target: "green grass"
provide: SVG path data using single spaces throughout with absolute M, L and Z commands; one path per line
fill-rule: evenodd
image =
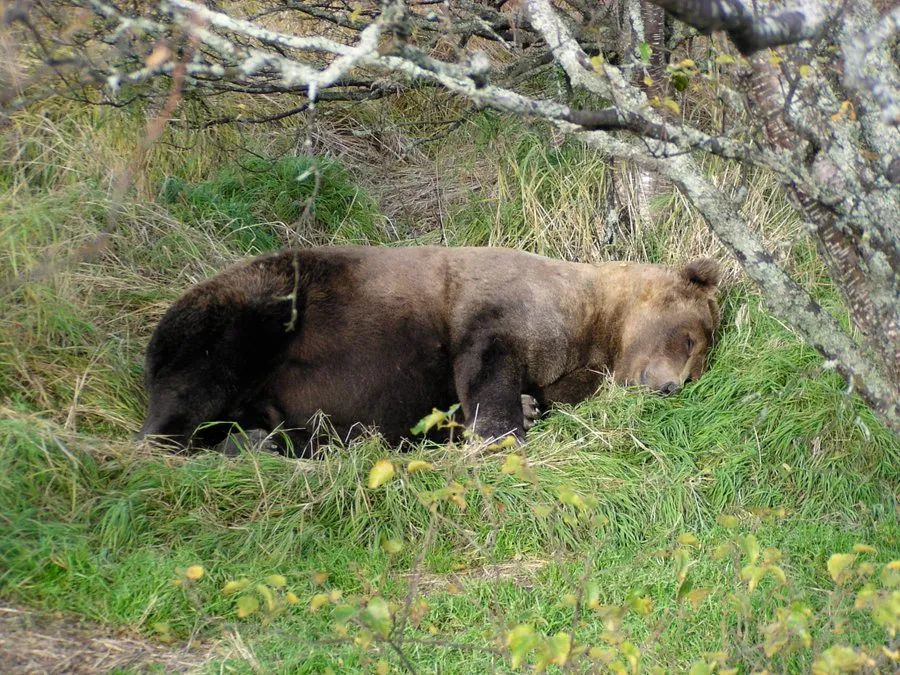
M 280 248 L 283 243 L 276 223 L 286 224 L 309 242 L 366 244 L 377 242 L 384 237 L 374 205 L 368 196 L 351 182 L 347 173 L 338 163 L 320 158 L 292 157 L 272 161 L 251 157 L 237 165 L 226 167 L 209 180 L 192 184 L 177 177 L 169 177 L 163 185 L 161 198 L 173 215 L 187 224 L 208 220 L 216 223 L 218 236 L 230 247 L 249 254 Z
M 627 628 L 640 643 L 653 621 L 677 611 L 673 561 L 649 554 L 689 530 L 702 539 L 692 582 L 714 592 L 700 608 L 678 615 L 646 650 L 646 661 L 681 670 L 732 634 L 734 615 L 727 598 L 734 571 L 709 555 L 728 535 L 715 519 L 732 513 L 767 546 L 783 548 L 789 588 L 766 587 L 752 597 L 763 621 L 794 598 L 820 609 L 827 604 L 827 556 L 864 541 L 878 548 L 878 562 L 900 557 L 897 492 L 900 458 L 899 443 L 791 331 L 767 314 L 759 296 L 728 262 L 722 326 L 707 375 L 675 397 L 662 398 L 609 386 L 581 405 L 557 409 L 540 422 L 522 451 L 534 473 L 534 482 L 503 474 L 504 452 L 467 458 L 462 448 L 423 446 L 402 454 L 371 438 L 334 451 L 322 462 L 308 463 L 252 452 L 230 459 L 211 453 L 175 458 L 128 441 L 143 415 L 142 352 L 155 321 L 184 288 L 246 254 L 300 241 L 397 243 L 375 199 L 359 186 L 353 167 L 317 158 L 319 190 L 312 192 L 309 157 L 285 155 L 260 135 L 253 150 L 274 160 L 231 156 L 215 144 L 233 132 L 198 134 L 198 147 L 178 155 L 174 144 L 156 149 L 124 203 L 110 249 L 4 294 L 0 306 L 0 597 L 156 634 L 164 623 L 180 641 L 194 632 L 214 640 L 235 625 L 262 670 L 278 672 L 371 671 L 380 657 L 399 665 L 389 650 L 326 643 L 335 637 L 329 609 L 307 612 L 317 571 L 348 598 L 379 594 L 402 603 L 412 569 L 438 581 L 426 594 L 430 609 L 410 639 L 460 642 L 477 650 L 407 644 L 409 658 L 424 671 L 478 672 L 509 667 L 505 658 L 487 652 L 510 626 L 527 621 L 547 635 L 574 627 L 576 640 L 597 644 L 603 623 L 590 611 L 575 620 L 564 596 L 578 588 L 587 558 L 603 604 L 624 603 L 630 591 L 642 590 L 654 601 L 649 623 L 629 616 Z M 462 186 L 477 172 L 490 190 L 469 191 L 449 205 L 443 234 L 449 243 L 509 245 L 567 258 L 588 259 L 625 257 L 677 262 L 699 254 L 723 255 L 697 217 L 676 194 L 665 193 L 653 205 L 654 219 L 608 242 L 597 234 L 605 186 L 617 170 L 576 144 L 551 144 L 540 132 L 485 113 L 429 153 L 457 152 L 457 172 L 445 178 Z M 47 111 L 47 116 L 22 114 L 13 123 L 28 142 L 0 165 L 0 276 L 11 278 L 47 259 L 71 253 L 103 228 L 110 199 L 108 166 L 128 137 L 140 134 L 141 120 L 108 111 Z M 751 176 L 744 209 L 773 247 L 786 250 L 792 272 L 833 312 L 846 316 L 790 211 L 765 176 Z M 302 601 L 269 625 L 234 619 L 234 600 L 218 592 L 225 580 L 262 577 L 281 572 Z M 519 560 L 532 571 L 513 579 L 472 578 L 458 594 L 447 588 L 448 574 Z M 465 485 L 465 510 L 441 500 L 435 517 L 419 498 L 453 482 Z M 371 464 L 387 455 L 397 464 L 399 477 L 374 492 L 364 486 Z M 854 619 L 841 639 L 853 644 L 883 644 L 885 634 L 868 622 Z M 191 589 L 203 611 L 172 581 L 191 564 L 203 564 L 208 574 Z M 590 499 L 595 520 L 573 519 L 578 511 L 559 502 L 566 488 Z M 432 461 L 436 470 L 408 476 L 401 468 L 413 457 Z M 709 166 L 726 189 L 737 179 L 732 165 Z M 785 508 L 786 516 L 772 521 L 752 515 L 758 508 Z M 403 552 L 391 557 L 380 545 L 390 538 L 407 543 Z M 233 655 L 227 665 L 249 673 L 249 661 Z M 435 241 L 439 233 L 424 232 L 420 241 Z

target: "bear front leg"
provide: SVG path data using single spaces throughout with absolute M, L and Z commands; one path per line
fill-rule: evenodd
M 511 434 L 520 440 L 525 439 L 525 425 L 521 395 L 524 371 L 522 365 L 512 349 L 501 337 L 487 336 L 472 342 L 469 348 L 457 356 L 454 362 L 454 376 L 456 389 L 469 429 L 485 439 L 495 439 Z

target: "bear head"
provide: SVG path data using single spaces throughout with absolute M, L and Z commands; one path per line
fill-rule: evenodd
M 652 268 L 635 282 L 634 299 L 624 311 L 619 332 L 619 345 L 612 363 L 614 378 L 619 384 L 642 385 L 666 395 L 679 391 L 686 381 L 698 379 L 705 370 L 708 354 L 719 319 L 719 314 L 715 296 L 721 274 L 718 263 L 711 259 L 705 258 L 692 261 L 679 270 Z

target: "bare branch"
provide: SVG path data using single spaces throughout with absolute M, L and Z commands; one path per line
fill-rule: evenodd
M 796 0 L 787 7 L 768 14 L 759 15 L 742 0 L 648 0 L 654 4 L 668 11 L 674 16 L 705 34 L 721 30 L 726 32 L 740 51 L 747 55 L 766 48 L 795 43 L 818 36 L 824 28 L 830 14 L 818 0 Z

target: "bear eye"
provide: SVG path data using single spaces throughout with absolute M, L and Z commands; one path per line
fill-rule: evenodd
M 686 343 L 687 345 L 688 353 L 692 353 L 695 345 L 694 340 L 689 336 L 688 335 Z

